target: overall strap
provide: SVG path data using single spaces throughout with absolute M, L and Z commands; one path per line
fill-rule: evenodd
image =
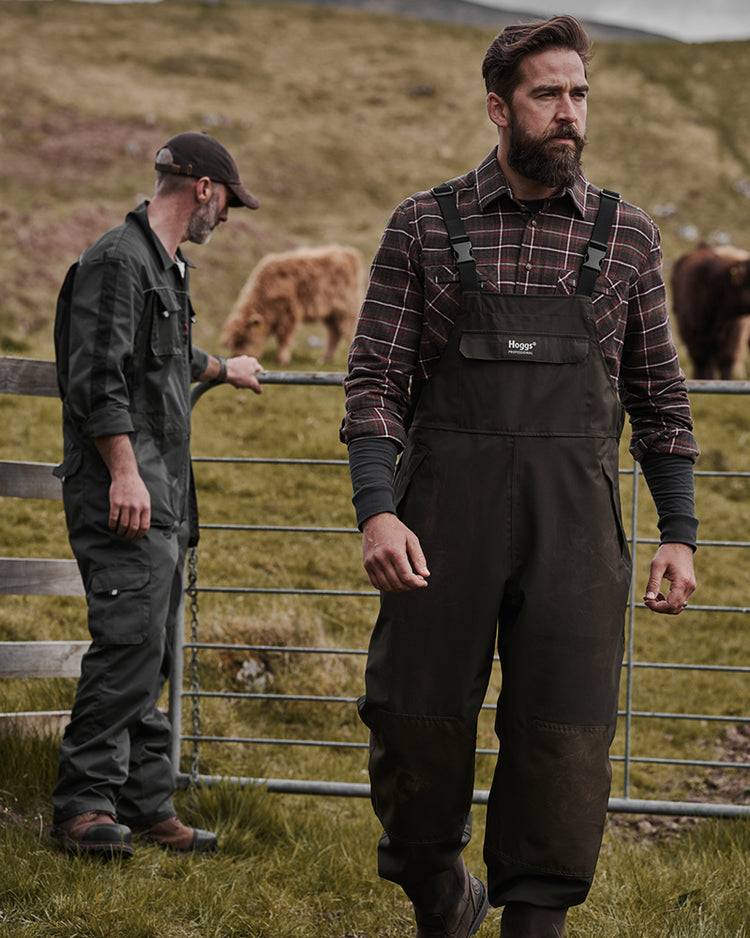
M 578 284 L 577 295 L 591 296 L 595 282 L 601 270 L 603 261 L 606 254 L 608 241 L 617 206 L 620 201 L 620 195 L 610 190 L 602 189 L 599 209 L 587 250 L 585 258 L 580 271 Z
M 458 213 L 453 187 L 448 184 L 443 184 L 430 190 L 437 201 L 447 229 L 451 246 L 457 263 L 462 292 L 478 292 L 480 288 L 472 246 L 461 219 Z

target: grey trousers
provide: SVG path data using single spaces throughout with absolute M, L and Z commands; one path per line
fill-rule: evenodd
M 156 705 L 171 670 L 173 635 L 182 609 L 187 533 L 186 523 L 171 528 L 152 528 L 142 540 L 124 540 L 90 517 L 79 499 L 76 505 L 66 502 L 70 539 L 86 590 L 91 646 L 85 655 L 70 721 L 60 747 L 58 780 L 52 797 L 55 824 L 90 809 L 115 813 L 124 823 L 149 825 L 173 815 L 174 772 L 169 759 L 171 725 Z

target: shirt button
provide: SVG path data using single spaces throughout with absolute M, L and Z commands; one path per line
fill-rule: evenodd
M 163 318 L 168 318 L 170 315 L 169 311 L 167 310 L 163 310 L 161 314 Z
M 119 595 L 119 590 L 117 589 L 111 589 L 109 593 L 110 596 L 115 597 Z
M 532 269 L 532 265 L 531 263 L 527 263 L 524 265 L 526 270 L 529 271 Z

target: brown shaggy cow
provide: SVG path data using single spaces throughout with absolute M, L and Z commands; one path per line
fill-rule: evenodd
M 364 293 L 365 275 L 362 255 L 357 249 L 333 245 L 265 255 L 252 271 L 222 329 L 221 340 L 235 354 L 249 354 L 259 358 L 269 335 L 274 335 L 278 340 L 277 363 L 283 366 L 290 364 L 293 335 L 301 322 L 322 321 L 327 328 L 328 338 L 324 360 L 331 361 L 342 339 L 351 340 Z
M 671 278 L 673 307 L 679 333 L 691 358 L 696 379 L 712 379 L 716 368 L 721 379 L 744 378 L 744 359 L 750 336 L 750 253 L 734 247 L 713 248 L 703 243 L 679 258 L 674 265 Z

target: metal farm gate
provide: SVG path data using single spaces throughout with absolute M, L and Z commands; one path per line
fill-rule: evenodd
M 611 757 L 619 775 L 609 805 L 610 811 L 651 814 L 735 817 L 750 814 L 750 804 L 717 803 L 709 788 L 706 798 L 694 801 L 671 801 L 662 796 L 647 800 L 631 797 L 633 774 L 651 766 L 692 768 L 698 773 L 746 773 L 750 766 L 746 748 L 730 758 L 678 758 L 657 752 L 641 754 L 636 751 L 637 735 L 633 727 L 643 721 L 688 721 L 705 729 L 719 725 L 745 732 L 750 724 L 750 663 L 747 658 L 712 664 L 635 659 L 638 611 L 643 608 L 638 598 L 638 563 L 644 550 L 650 559 L 658 540 L 638 536 L 638 520 L 645 507 L 639 495 L 640 468 L 634 464 L 620 470 L 624 506 L 630 502 L 630 543 L 634 572 L 625 624 L 627 642 L 623 679 L 623 698 L 618 727 L 619 752 Z M 200 641 L 200 599 L 213 593 L 245 594 L 284 593 L 301 597 L 331 595 L 353 597 L 376 613 L 376 594 L 373 590 L 265 588 L 203 583 L 196 569 L 195 552 L 189 564 L 186 609 L 187 640 L 178 635 L 170 697 L 170 714 L 174 727 L 172 760 L 178 771 L 178 786 L 210 785 L 225 777 L 200 773 L 201 746 L 228 744 L 319 747 L 361 750 L 362 769 L 366 765 L 367 733 L 362 725 L 360 738 L 344 741 L 321 738 L 278 738 L 225 736 L 207 731 L 202 708 L 208 699 L 247 699 L 266 704 L 294 703 L 312 708 L 325 703 L 355 708 L 356 697 L 205 690 L 200 683 L 202 660 L 212 651 L 260 653 L 272 652 L 304 656 L 353 656 L 361 659 L 363 671 L 366 648 L 274 646 Z M 734 681 L 736 704 L 723 713 L 702 713 L 699 699 L 679 699 L 669 711 L 640 710 L 634 685 L 637 674 L 650 672 L 655 680 L 668 682 L 672 675 L 680 674 L 713 682 Z M 230 780 L 237 785 L 264 784 L 269 791 L 369 798 L 369 784 L 293 777 L 261 778 L 234 776 Z M 343 473 L 342 498 L 349 501 L 347 463 L 344 458 L 328 460 L 294 460 L 279 458 L 198 459 L 194 462 L 297 465 Z M 728 550 L 750 560 L 750 540 L 700 540 L 700 577 L 722 569 L 722 553 Z M 292 536 L 302 533 L 330 533 L 352 535 L 351 551 L 360 554 L 357 528 L 214 525 L 207 519 L 201 530 L 220 529 L 239 535 L 251 531 L 271 531 Z M 696 471 L 697 494 L 707 479 L 744 487 L 736 498 L 739 510 L 747 517 L 750 504 L 750 473 L 721 468 Z M 726 616 L 739 617 L 741 626 L 748 626 L 750 577 L 741 587 L 744 605 L 690 605 L 689 614 L 708 614 L 719 629 Z M 278 385 L 341 386 L 343 374 L 267 373 L 261 377 L 264 384 Z M 749 395 L 750 382 L 688 382 L 691 395 Z M 692 654 L 688 615 L 684 613 L 679 620 L 662 617 L 666 629 L 679 621 L 682 640 Z M 487 803 L 488 790 L 475 790 L 474 802 Z M 496 755 L 496 750 L 479 748 L 478 758 Z M 190 772 L 179 771 L 181 756 L 189 760 Z M 194 390 L 194 404 L 208 387 L 198 385 Z M 494 711 L 494 703 L 485 702 L 484 711 Z M 183 714 L 190 714 L 190 726 L 185 728 Z

